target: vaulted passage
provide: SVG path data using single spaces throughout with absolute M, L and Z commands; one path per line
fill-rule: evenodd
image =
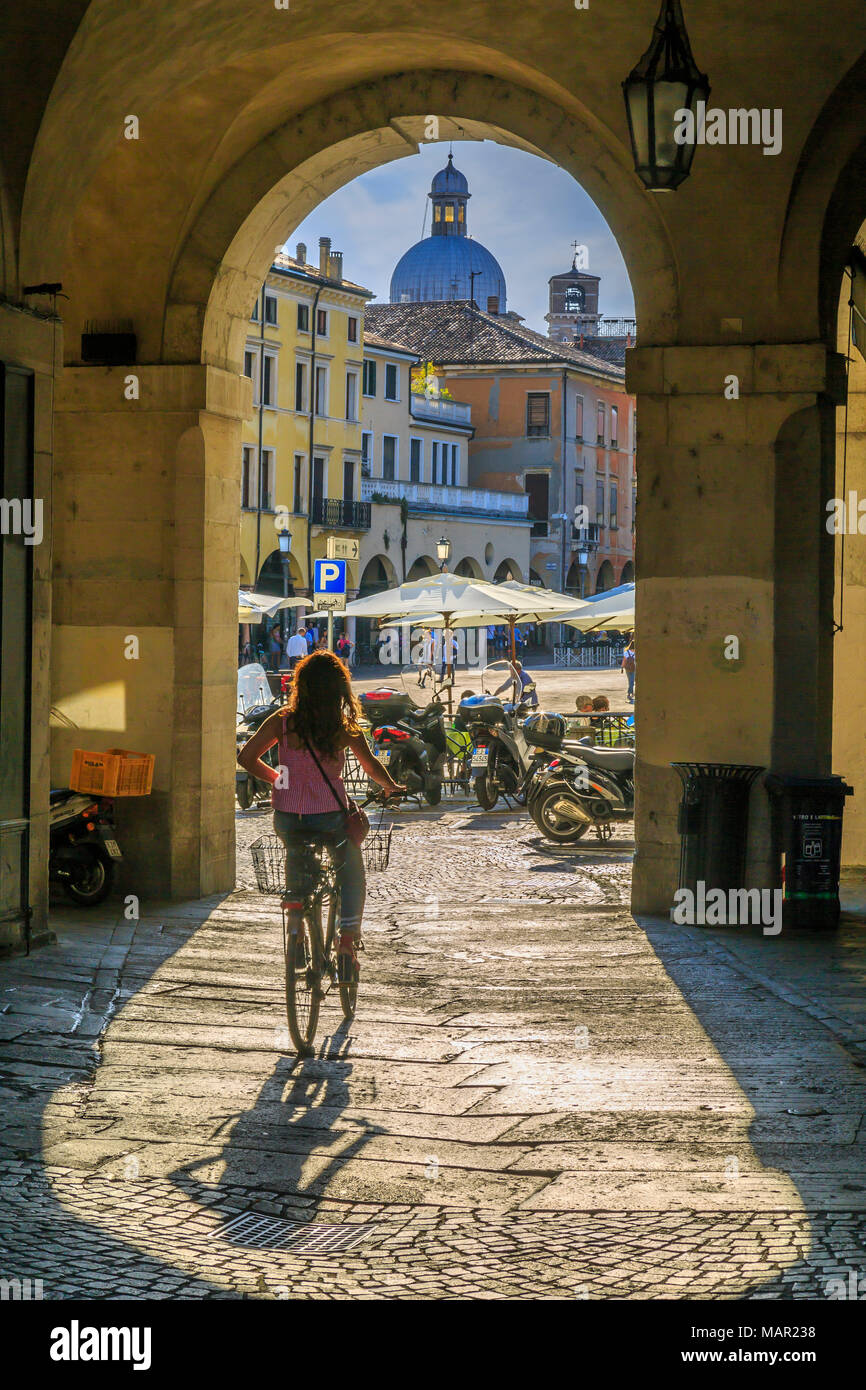
M 346 3 L 279 11 L 255 0 L 217 0 L 194 8 L 163 0 L 51 6 L 38 0 L 0 21 L 7 54 L 25 40 L 41 58 L 38 80 L 9 60 L 0 107 L 0 362 L 30 376 L 23 408 L 36 494 L 48 500 L 44 545 L 32 548 L 12 621 L 27 620 L 26 794 L 0 806 L 0 820 L 27 822 L 25 860 L 34 935 L 45 927 L 46 796 L 51 779 L 66 782 L 70 752 L 84 739 L 155 752 L 154 796 L 129 813 L 130 875 L 142 893 L 197 897 L 234 883 L 232 786 L 241 425 L 252 409 L 241 362 L 251 309 L 275 250 L 325 196 L 365 170 L 412 154 L 437 120 L 437 138 L 492 138 L 554 159 L 586 188 L 621 245 L 634 288 L 640 345 L 628 355 L 627 387 L 638 396 L 637 606 L 641 638 L 634 910 L 667 912 L 678 871 L 676 760 L 732 761 L 806 775 L 830 772 L 833 743 L 834 543 L 821 521 L 836 484 L 836 428 L 846 368 L 836 329 L 844 261 L 866 211 L 857 205 L 866 104 L 859 56 L 866 26 L 862 4 L 842 0 L 816 55 L 813 15 L 783 5 L 784 25 L 692 0 L 688 28 L 702 67 L 746 108 L 765 101 L 784 112 L 784 142 L 775 156 L 749 145 L 700 146 L 687 183 L 664 198 L 647 193 L 634 172 L 619 85 L 646 46 L 652 15 L 622 0 L 611 0 L 603 23 L 589 11 L 520 8 L 504 25 L 500 5 L 441 3 L 433 26 L 404 5 L 384 3 L 369 15 Z M 85 362 L 81 336 L 93 323 L 134 333 L 136 350 L 110 367 Z M 755 885 L 773 881 L 765 792 L 753 790 L 748 873 Z M 861 721 L 850 645 L 837 682 L 837 724 Z M 866 793 L 864 741 L 837 733 L 838 770 Z M 866 820 L 852 816 L 844 852 L 849 863 L 866 860 Z M 50 718 L 50 707 L 73 702 L 76 728 Z M 3 693 L 23 677 L 4 652 Z M 23 292 L 39 283 L 62 284 L 64 298 Z M 741 657 L 733 666 L 722 654 L 727 636 L 737 635 Z M 858 536 L 850 541 L 851 584 L 859 584 Z M 3 721 L 4 760 L 20 735 Z M 128 635 L 140 638 L 137 664 L 124 656 Z M 25 930 L 13 903 L 7 940 Z

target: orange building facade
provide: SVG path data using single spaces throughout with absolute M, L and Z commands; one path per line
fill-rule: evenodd
M 634 579 L 634 524 L 636 493 L 634 400 L 624 390 L 624 367 L 573 344 L 557 343 L 525 327 L 516 314 L 487 314 L 465 302 L 371 305 L 366 316 L 376 330 L 408 344 L 439 368 L 441 380 L 454 397 L 470 405 L 474 434 L 469 446 L 469 486 L 528 494 L 532 526 L 529 573 L 512 577 L 582 596 L 609 589 Z

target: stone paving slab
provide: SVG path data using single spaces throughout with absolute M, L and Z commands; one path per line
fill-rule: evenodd
M 0 1138 L 0 1273 L 45 1277 L 48 1297 L 177 1297 L 822 1298 L 831 1273 L 866 1269 L 866 1077 L 853 1044 L 866 954 L 849 936 L 842 970 L 835 945 L 810 944 L 808 969 L 792 947 L 772 957 L 720 933 L 633 921 L 627 910 L 630 840 L 625 832 L 609 846 L 549 847 L 521 815 L 448 811 L 402 816 L 389 873 L 371 877 L 359 1016 L 348 1027 L 329 1001 L 324 1008 L 316 1057 L 299 1061 L 287 1051 L 276 905 L 253 894 L 246 844 L 268 827 L 266 816 L 240 817 L 239 892 L 197 904 L 149 904 L 140 923 L 125 923 L 115 910 L 58 918 L 59 945 L 3 967 L 0 982 L 0 1097 L 6 1119 Z M 339 1256 L 306 1257 L 237 1246 L 218 1234 L 228 1216 L 244 1209 L 305 1221 L 370 1225 L 362 1245 Z

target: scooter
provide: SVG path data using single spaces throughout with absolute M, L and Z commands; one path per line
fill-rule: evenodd
M 249 809 L 256 800 L 270 800 L 271 790 L 270 784 L 263 780 L 255 778 L 238 763 L 236 767 L 236 799 L 243 810 Z M 236 748 L 238 753 L 252 735 L 257 731 L 260 726 L 282 703 L 281 699 L 276 699 L 269 703 L 252 706 L 238 721 L 236 736 Z M 277 748 L 273 747 L 264 754 L 263 760 L 272 766 L 277 767 Z
M 612 749 L 596 747 L 589 743 L 564 740 L 542 730 L 529 729 L 526 734 L 534 744 L 559 755 L 544 770 L 537 773 L 528 791 L 528 807 L 535 822 L 546 837 L 556 843 L 575 843 L 592 826 L 602 841 L 611 837 L 613 822 L 632 820 L 634 816 L 634 748 Z
M 530 779 L 545 759 L 527 743 L 522 727 L 528 706 L 504 704 L 495 696 L 481 695 L 464 698 L 458 707 L 457 716 L 458 727 L 465 727 L 473 742 L 471 772 L 476 798 L 483 809 L 491 810 L 501 795 L 523 799 Z
M 78 906 L 93 906 L 103 901 L 112 889 L 117 864 L 123 856 L 115 836 L 112 801 L 64 788 L 50 791 L 49 879 L 60 883 L 67 896 Z
M 430 806 L 438 805 L 442 798 L 443 776 L 449 752 L 440 688 L 436 690 L 430 703 L 424 708 L 418 707 L 409 694 L 386 686 L 358 697 L 364 716 L 371 723 L 374 755 L 385 764 L 395 781 L 406 786 L 409 795 L 422 795 Z

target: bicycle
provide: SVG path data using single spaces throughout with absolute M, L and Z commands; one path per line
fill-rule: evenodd
M 340 912 L 340 887 L 336 868 L 326 850 L 334 842 L 328 837 L 310 835 L 298 842 L 297 856 L 292 866 L 294 883 L 291 890 L 287 889 L 285 847 L 276 835 L 263 836 L 250 847 L 259 890 L 280 896 L 281 902 L 286 1005 L 289 1034 L 299 1056 L 311 1056 L 322 1002 L 336 988 L 345 1020 L 351 1021 L 356 1015 L 358 980 L 340 981 L 336 936 Z M 367 870 L 384 870 L 389 863 L 392 827 L 382 828 L 384 800 L 378 826 L 370 831 L 361 846 Z M 368 796 L 364 805 L 381 798 Z

